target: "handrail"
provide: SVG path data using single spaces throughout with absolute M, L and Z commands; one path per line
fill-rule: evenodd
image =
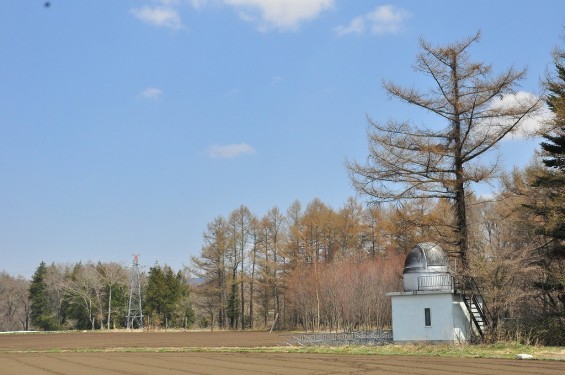
M 431 275 L 419 276 L 417 279 L 418 286 L 418 290 L 430 290 L 435 287 L 439 288 L 443 291 L 448 286 L 450 290 L 454 288 L 454 279 L 452 275 L 446 274 L 442 274 L 438 275 Z
M 490 325 L 488 320 L 486 316 L 484 311 L 486 306 L 485 307 L 484 300 L 482 304 L 483 305 L 479 304 L 476 293 L 472 295 L 472 300 L 475 305 L 478 312 L 484 324 L 488 326 Z
M 477 329 L 481 337 L 484 335 L 483 329 L 481 327 L 474 314 L 473 315 L 472 304 L 473 302 L 470 298 L 468 302 L 468 300 L 464 298 L 463 300 L 466 307 L 469 312 L 470 317 L 472 321 Z M 482 317 L 480 306 L 478 306 L 475 302 L 475 306 L 476 306 L 480 316 L 484 323 L 484 319 Z
M 476 318 L 482 319 L 483 327 L 491 327 L 494 321 L 490 312 L 485 302 L 480 289 L 475 279 L 471 276 L 465 276 L 459 275 L 456 279 L 456 289 L 460 291 L 465 298 L 464 299 L 465 304 L 471 316 L 473 322 L 479 331 L 480 335 L 484 335 L 483 330 Z M 473 303 L 479 316 L 475 317 L 472 310 L 472 305 Z
M 472 284 L 473 284 L 474 288 L 479 296 L 481 296 L 482 301 L 481 310 L 482 317 L 486 324 L 489 325 L 493 320 L 489 310 L 488 310 L 487 306 L 482 297 L 482 294 L 476 281 L 473 277 L 469 277 Z M 473 296 L 476 301 L 476 297 L 474 294 Z

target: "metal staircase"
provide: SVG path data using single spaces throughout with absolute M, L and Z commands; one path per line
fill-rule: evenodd
M 479 288 L 473 277 L 463 277 L 459 284 L 460 288 L 458 288 L 461 294 L 464 303 L 470 316 L 471 322 L 479 338 L 484 339 L 490 328 L 490 323 L 492 320 Z

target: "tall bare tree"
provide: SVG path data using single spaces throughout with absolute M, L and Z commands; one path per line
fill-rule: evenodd
M 127 284 L 127 275 L 124 268 L 120 265 L 114 262 L 109 263 L 99 263 L 96 268 L 104 285 L 105 285 L 107 293 L 107 302 L 108 306 L 107 317 L 107 329 L 111 329 L 112 303 L 112 296 L 114 288 L 119 287 L 125 288 Z
M 350 197 L 345 204 L 337 213 L 336 218 L 336 222 L 338 241 L 338 257 L 341 258 L 353 256 L 358 258 L 363 255 L 360 251 L 361 249 L 362 218 L 363 208 L 361 204 L 357 202 L 354 198 Z
M 193 268 L 192 270 L 195 275 L 203 279 L 203 285 L 199 291 L 208 309 L 212 306 L 216 307 L 218 311 L 216 316 L 218 321 L 218 326 L 222 329 L 226 327 L 227 287 L 227 278 L 226 259 L 231 240 L 228 231 L 229 231 L 228 224 L 224 218 L 220 216 L 212 222 L 208 224 L 208 228 L 204 235 L 204 243 L 200 257 L 192 257 Z
M 269 237 L 268 241 L 270 249 L 272 265 L 271 270 L 271 279 L 272 289 L 275 305 L 276 314 L 281 314 L 281 291 L 284 281 L 281 275 L 281 271 L 284 266 L 284 258 L 281 253 L 280 249 L 284 238 L 285 221 L 284 217 L 276 206 L 269 211 L 265 217 L 266 225 L 266 229 Z
M 254 217 L 251 223 L 251 240 L 252 244 L 251 248 L 249 252 L 250 263 L 249 286 L 249 325 L 251 329 L 254 329 L 255 321 L 254 298 L 255 298 L 255 285 L 257 277 L 257 268 L 258 258 L 257 253 L 260 241 L 261 241 L 261 228 L 260 221 Z
M 462 41 L 438 48 L 423 40 L 420 43 L 421 51 L 414 66 L 415 70 L 431 79 L 433 87 L 424 92 L 412 87 L 406 88 L 390 82 L 384 82 L 384 89 L 393 97 L 439 116 L 440 122 L 426 127 L 417 126 L 409 122 L 390 121 L 382 123 L 369 119 L 369 156 L 366 164 L 354 162 L 347 165 L 354 186 L 358 191 L 368 195 L 378 202 L 390 202 L 421 198 L 432 199 L 445 199 L 452 202 L 454 215 L 455 246 L 460 255 L 463 265 L 467 265 L 468 240 L 466 206 L 465 199 L 470 183 L 486 181 L 493 177 L 498 161 L 487 163 L 480 158 L 495 148 L 506 135 L 518 130 L 521 124 L 540 107 L 540 99 L 534 96 L 516 95 L 517 84 L 525 77 L 525 70 L 517 70 L 512 67 L 495 76 L 491 65 L 470 61 L 468 49 L 481 38 L 479 33 Z
M 103 290 L 104 285 L 100 275 L 97 270 L 95 264 L 89 262 L 84 265 L 80 263 L 75 265 L 71 279 L 66 284 L 66 290 L 69 295 L 74 297 L 71 303 L 75 303 L 82 307 L 85 311 L 91 324 L 91 329 L 94 330 L 96 322 L 100 324 L 100 328 L 103 328 L 103 319 L 104 315 L 102 299 L 104 291 Z
M 249 249 L 250 242 L 251 240 L 253 216 L 248 208 L 242 205 L 230 214 L 229 223 L 234 228 L 233 235 L 234 237 L 232 242 L 234 246 L 234 259 L 233 280 L 234 286 L 236 281 L 235 277 L 238 264 L 239 266 L 239 281 L 240 315 L 242 329 L 245 329 L 246 324 L 245 321 L 245 292 L 244 283 L 246 279 L 246 255 Z M 237 328 L 237 319 L 235 319 L 235 324 L 234 328 Z
M 47 295 L 49 308 L 53 315 L 59 325 L 64 326 L 66 318 L 66 309 L 69 297 L 68 294 L 68 288 L 71 281 L 70 279 L 73 269 L 70 264 L 59 264 L 53 263 L 46 268 L 45 281 L 47 285 L 46 295 Z

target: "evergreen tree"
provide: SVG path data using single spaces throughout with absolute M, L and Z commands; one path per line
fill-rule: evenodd
M 29 289 L 30 310 L 30 317 L 32 326 L 43 330 L 54 330 L 58 328 L 57 320 L 53 315 L 50 310 L 48 296 L 48 287 L 45 279 L 47 272 L 47 268 L 44 261 L 42 261 L 36 270 L 32 278 Z
M 237 324 L 239 317 L 239 303 L 237 283 L 233 283 L 231 289 L 228 300 L 227 315 L 231 329 L 237 329 Z
M 159 267 L 161 266 L 155 266 L 150 268 L 144 305 L 147 314 L 152 317 L 155 324 L 170 322 L 175 311 L 181 302 L 182 292 L 181 279 L 177 277 L 169 266 Z
M 547 86 L 549 93 L 546 102 L 553 115 L 551 122 L 553 130 L 543 136 L 544 140 L 541 144 L 541 153 L 545 168 L 542 167 L 532 180 L 533 193 L 530 197 L 531 203 L 523 205 L 536 215 L 532 225 L 536 234 L 541 235 L 542 245 L 538 247 L 537 262 L 543 271 L 539 280 L 535 281 L 533 286 L 538 290 L 543 298 L 543 312 L 537 321 L 541 328 L 535 330 L 542 333 L 542 340 L 546 343 L 552 345 L 563 345 L 565 341 L 565 280 L 563 276 L 565 272 L 565 66 L 565 52 L 557 52 L 555 61 L 556 75 L 547 80 Z
M 565 258 L 565 65 L 565 53 L 559 51 L 556 55 L 556 77 L 547 81 L 547 86 L 550 93 L 545 101 L 553 114 L 552 123 L 554 130 L 542 136 L 545 140 L 541 144 L 543 163 L 546 167 L 536 178 L 533 183 L 534 188 L 538 188 L 544 191 L 544 200 L 531 208 L 542 220 L 542 224 L 537 228 L 537 232 L 549 238 L 549 256 Z

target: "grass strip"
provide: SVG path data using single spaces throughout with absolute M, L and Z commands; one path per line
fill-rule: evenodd
M 565 349 L 560 347 L 553 347 L 533 346 L 509 343 L 499 343 L 488 345 L 428 345 L 424 344 L 406 345 L 366 346 L 312 346 L 242 347 L 125 347 L 103 348 L 81 348 L 71 349 L 57 348 L 42 350 L 2 350 L 0 354 L 49 353 L 175 353 L 292 353 L 315 354 L 351 355 L 389 355 L 412 356 L 430 356 L 468 358 L 496 358 L 515 359 L 517 354 L 523 353 L 533 355 L 535 359 L 548 359 L 565 361 Z

